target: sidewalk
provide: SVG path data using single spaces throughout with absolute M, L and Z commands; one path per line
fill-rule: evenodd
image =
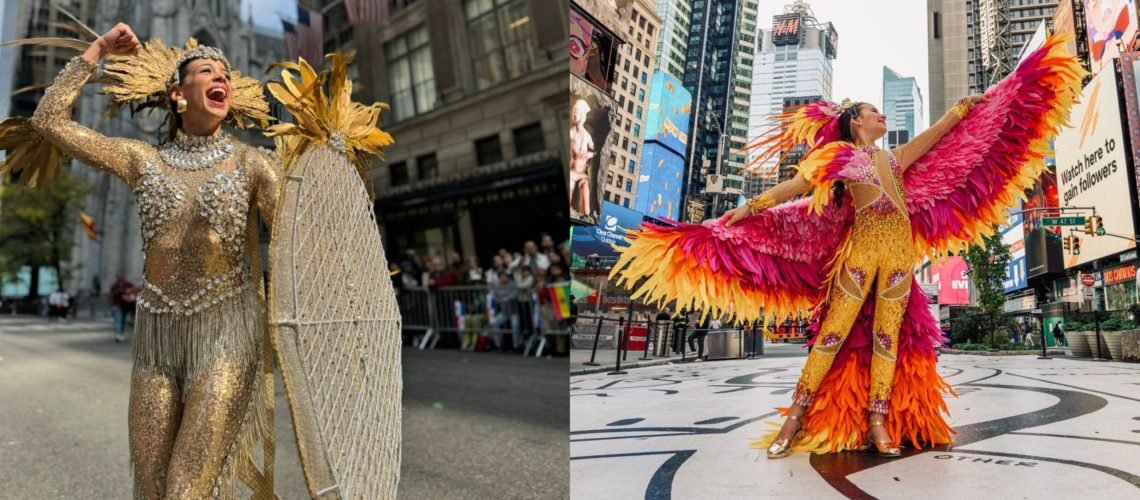
M 616 353 L 614 349 L 598 350 L 594 361 L 600 364 L 595 366 L 582 364 L 589 361 L 591 356 L 591 349 L 575 349 L 570 351 L 570 375 L 575 376 L 599 373 L 607 373 L 616 370 Z M 765 341 L 763 348 L 763 354 L 757 351 L 757 356 L 766 358 L 775 357 L 806 357 L 807 352 L 802 343 L 795 343 L 771 342 Z M 622 370 L 682 362 L 682 356 L 678 354 L 666 357 L 652 356 L 650 360 L 641 360 L 644 351 L 630 351 L 625 359 L 621 363 Z M 685 355 L 685 360 L 691 360 L 695 358 L 695 352 L 687 351 Z M 717 360 L 702 361 L 702 363 L 716 363 L 729 360 Z M 744 358 L 748 358 L 746 352 Z

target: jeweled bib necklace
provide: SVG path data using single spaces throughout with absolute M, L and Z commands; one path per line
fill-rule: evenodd
M 159 147 L 159 154 L 166 163 L 177 168 L 187 170 L 201 170 L 212 166 L 230 157 L 236 146 L 230 135 L 223 132 L 210 136 L 189 136 L 178 130 L 173 140 Z

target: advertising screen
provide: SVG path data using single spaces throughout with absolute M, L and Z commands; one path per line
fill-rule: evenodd
M 684 157 L 656 142 L 647 142 L 644 147 L 641 162 L 641 167 L 636 199 L 634 209 L 648 216 L 680 221 L 682 172 L 684 168 Z
M 603 203 L 601 215 L 601 222 L 597 225 L 573 228 L 571 242 L 571 253 L 587 262 L 600 262 L 611 265 L 618 255 L 610 245 L 627 246 L 624 239 L 626 229 L 638 229 L 642 221 L 642 216 L 639 212 L 608 202 Z
M 932 264 L 932 280 L 939 285 L 938 298 L 940 305 L 968 305 L 970 301 L 968 268 L 965 259 L 955 256 L 936 260 Z
M 1062 130 L 1056 141 L 1056 173 L 1061 206 L 1094 207 L 1097 214 L 1103 217 L 1103 228 L 1110 234 L 1133 235 L 1132 203 L 1130 199 L 1127 158 L 1128 152 L 1122 135 L 1120 102 L 1117 95 L 1115 71 L 1110 66 L 1093 78 L 1083 90 L 1080 101 L 1073 107 L 1070 122 L 1073 126 Z M 1076 233 L 1081 240 L 1079 255 L 1067 255 L 1065 266 L 1070 268 L 1129 249 L 1134 243 L 1129 239 L 1106 236 L 1089 236 L 1082 232 Z M 1062 235 L 1070 234 L 1065 230 Z
M 802 18 L 800 14 L 786 14 L 773 17 L 772 36 L 772 42 L 776 45 L 797 45 L 799 41 Z
M 1073 1 L 1084 1 L 1082 0 L 1061 0 L 1054 9 L 1053 20 L 1053 34 L 1058 35 L 1066 33 L 1076 35 L 1076 30 L 1072 4 Z M 1075 37 L 1067 43 L 1068 51 L 1071 54 L 1077 54 L 1077 46 Z
M 1011 212 L 1019 212 L 1007 218 L 1008 226 L 1001 228 L 1002 242 L 1009 246 L 1011 258 L 1007 268 L 1007 274 L 1003 284 L 1004 291 L 1008 293 L 1028 287 L 1026 264 L 1026 254 L 1023 223 L 1021 213 L 1020 203 L 1011 210 Z
M 571 123 L 570 128 L 570 163 L 568 189 L 571 222 L 588 225 L 598 224 L 603 191 L 601 172 L 603 168 L 601 160 L 607 157 L 609 149 L 615 146 L 610 142 L 611 132 L 619 118 L 614 110 L 615 104 L 612 98 L 575 76 L 570 76 Z
M 1026 265 L 1027 276 L 1034 277 L 1049 273 L 1063 272 L 1064 268 L 1061 238 L 1062 228 L 1058 226 L 1045 226 L 1041 224 L 1044 217 L 1056 217 L 1060 213 L 1053 211 L 1038 211 L 1034 209 L 1059 207 L 1059 201 L 1055 170 L 1052 166 L 1043 173 L 1027 196 L 1024 208 L 1028 211 L 1023 218 Z
M 602 90 L 607 90 L 611 87 L 614 71 L 615 51 L 617 47 L 614 36 L 601 27 L 597 27 L 583 15 L 572 8 L 570 9 L 569 44 L 571 73 L 587 80 Z
M 666 73 L 659 72 L 654 74 L 651 83 L 649 108 L 644 130 L 644 139 L 648 141 L 656 141 L 673 150 L 677 154 L 684 155 L 688 141 L 692 96 L 677 78 Z
M 1117 57 L 1122 50 L 1128 50 L 1137 34 L 1137 14 L 1135 10 L 1135 0 L 1084 0 L 1085 28 L 1087 35 L 1091 71 L 1095 74 L 1105 67 L 1112 68 L 1112 59 Z

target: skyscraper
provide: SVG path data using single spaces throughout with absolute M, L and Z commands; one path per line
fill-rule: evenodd
M 684 75 L 685 61 L 692 9 L 691 0 L 656 0 L 656 13 L 661 20 L 661 24 L 657 35 L 655 48 L 656 56 L 653 67 L 653 73 L 662 72 L 681 79 Z
M 926 127 L 926 122 L 923 115 L 923 98 L 915 77 L 903 77 L 884 65 L 883 70 L 883 112 L 886 116 L 887 134 L 883 139 L 883 148 L 893 148 L 907 142 Z
M 1021 48 L 1043 20 L 1051 29 L 1054 10 L 1058 4 L 1057 0 L 927 0 L 929 29 L 928 41 L 931 117 L 939 117 L 962 96 L 981 92 L 1010 72 L 1015 65 Z
M 757 0 L 692 0 L 692 11 L 683 81 L 684 85 L 693 95 L 692 131 L 688 148 L 684 191 L 687 220 L 697 220 L 718 215 L 735 206 L 736 197 L 742 190 L 743 179 L 739 174 L 746 160 L 740 150 L 747 142 L 749 96 L 756 45 Z
M 833 25 L 816 19 L 809 5 L 800 0 L 787 7 L 784 13 L 774 16 L 771 29 L 760 31 L 761 41 L 753 72 L 747 137 L 756 138 L 771 127 L 769 120 L 787 109 L 816 100 L 832 98 L 832 62 L 836 57 L 837 35 Z M 771 186 L 782 177 L 779 172 L 771 175 L 751 175 L 746 180 L 745 195 L 752 196 Z M 777 166 L 774 160 L 763 168 L 769 172 Z
M 602 159 L 606 166 L 603 199 L 630 209 L 636 199 L 645 124 L 649 106 L 650 80 L 655 62 L 656 38 L 660 33 L 661 19 L 657 14 L 652 0 L 630 0 L 628 8 L 628 23 L 622 28 L 627 41 L 618 50 L 618 56 L 615 60 L 614 96 L 618 101 L 617 111 L 621 123 L 614 130 L 614 140 L 622 147 L 611 149 L 608 159 Z

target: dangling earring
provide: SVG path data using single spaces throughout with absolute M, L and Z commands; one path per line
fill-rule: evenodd
M 187 101 L 184 99 L 178 99 L 176 102 L 176 111 L 180 114 L 185 112 L 187 108 Z

